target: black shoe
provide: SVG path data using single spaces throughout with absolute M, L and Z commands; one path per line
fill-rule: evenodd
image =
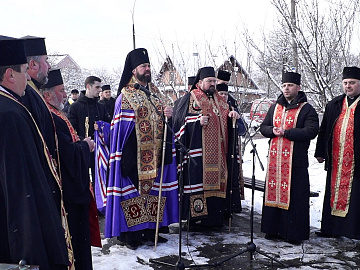
M 186 228 L 187 231 L 192 232 L 203 232 L 204 230 L 202 226 L 198 224 L 190 224 L 189 228 Z
M 282 238 L 279 236 L 280 235 L 270 233 L 266 233 L 265 235 L 265 239 L 270 240 L 278 240 Z
M 126 243 L 125 246 L 130 249 L 132 250 L 136 250 L 138 247 L 142 245 L 142 242 L 138 241 L 130 241 Z
M 166 234 L 170 233 L 169 227 L 168 226 L 164 226 L 159 228 L 159 233 L 163 233 Z
M 293 245 L 300 245 L 303 243 L 301 242 L 303 241 L 299 240 L 285 239 L 284 241 Z
M 169 240 L 159 235 L 158 238 L 158 243 L 167 243 L 168 241 Z
M 149 245 L 151 243 L 152 245 L 155 241 L 155 236 L 152 237 L 146 237 L 146 238 L 144 237 L 142 238 L 143 242 L 148 242 Z M 168 242 L 168 239 L 165 238 L 159 235 L 158 234 L 158 238 L 157 243 L 164 243 Z
M 127 243 L 122 241 L 120 241 L 117 243 L 121 246 L 126 246 Z
M 233 209 L 233 212 L 236 213 L 241 213 L 242 211 L 242 207 L 237 208 Z
M 315 231 L 315 234 L 320 237 L 329 238 L 336 238 L 336 236 L 328 233 L 322 232 L 320 229 L 319 231 Z

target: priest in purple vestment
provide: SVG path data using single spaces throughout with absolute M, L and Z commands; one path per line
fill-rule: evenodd
M 175 152 L 172 133 L 168 130 L 166 140 L 164 140 L 164 131 L 167 126 L 163 120 L 171 120 L 173 108 L 164 104 L 166 99 L 151 82 L 151 73 L 149 57 L 146 49 L 135 49 L 128 54 L 125 62 L 124 69 L 119 86 L 118 97 L 115 106 L 114 116 L 110 127 L 110 155 L 105 212 L 105 237 L 117 237 L 124 244 L 130 248 L 134 249 L 148 241 L 154 241 L 159 197 L 160 179 L 163 179 L 160 206 L 160 228 L 166 228 L 169 224 L 178 222 L 178 186 L 176 170 Z M 166 238 L 158 237 L 158 243 L 167 242 Z M 135 89 L 134 84 L 140 85 L 147 90 Z M 166 142 L 165 146 L 163 151 L 163 142 Z M 163 165 L 163 178 L 161 175 Z M 162 157 L 164 151 L 164 160 Z

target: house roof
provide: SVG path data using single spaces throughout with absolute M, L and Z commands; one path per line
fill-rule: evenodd
M 168 56 L 167 56 L 165 61 L 161 67 L 159 72 L 157 75 L 157 81 L 163 81 L 163 78 L 166 72 L 174 73 L 175 77 L 174 78 L 176 87 L 177 86 L 183 86 L 185 85 L 181 77 L 181 76 L 174 65 L 170 57 Z
M 69 59 L 71 63 L 76 67 L 74 68 L 80 69 L 82 69 L 81 68 L 69 54 L 56 54 L 52 55 L 48 55 L 49 61 L 49 62 L 54 64 L 56 68 L 57 67 L 62 67 L 62 63 L 67 59 Z
M 228 59 L 223 62 L 224 63 L 219 66 L 219 69 L 223 69 L 226 70 L 228 69 L 228 65 L 231 64 L 232 71 L 234 72 L 238 72 L 244 75 L 246 79 L 247 79 L 254 85 L 256 89 L 259 89 L 259 87 L 256 83 L 250 76 L 250 75 L 242 66 L 238 61 L 232 54 Z

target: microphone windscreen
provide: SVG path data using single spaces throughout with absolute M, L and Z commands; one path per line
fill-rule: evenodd
M 140 89 L 140 84 L 136 83 L 134 85 L 135 90 L 136 89 Z

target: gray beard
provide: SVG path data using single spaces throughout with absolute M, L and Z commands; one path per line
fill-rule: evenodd
M 38 73 L 37 76 L 38 82 L 43 85 L 47 83 L 48 81 L 48 76 L 46 75 L 44 75 L 40 73 Z

